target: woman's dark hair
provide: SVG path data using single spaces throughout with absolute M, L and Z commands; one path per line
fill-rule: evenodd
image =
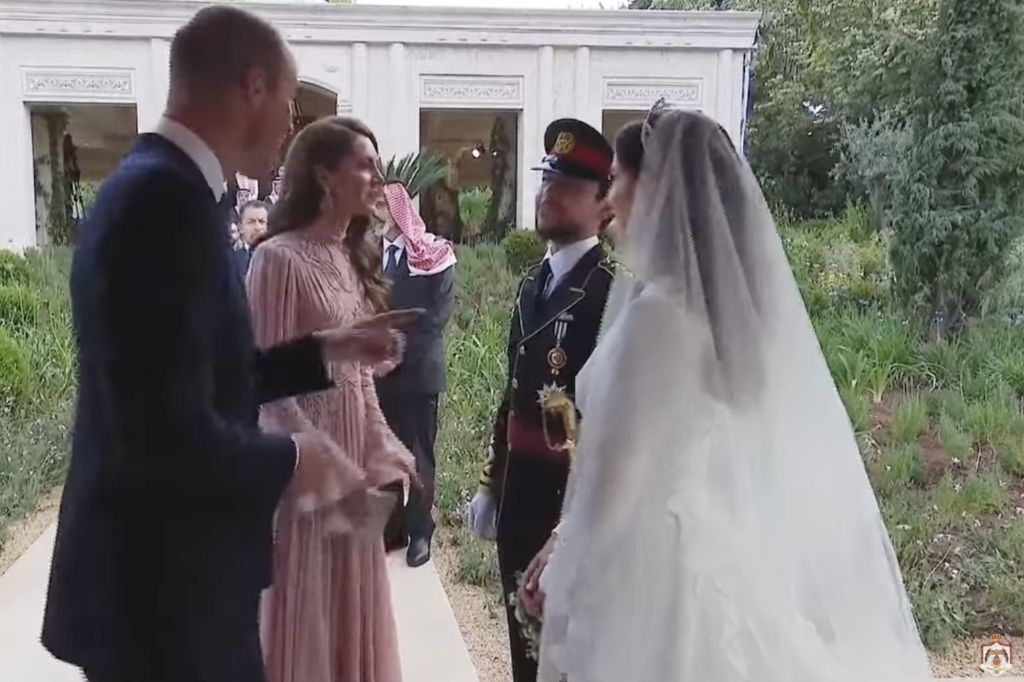
M 369 139 L 375 149 L 379 149 L 375 134 L 361 121 L 352 117 L 332 116 L 311 123 L 298 133 L 288 151 L 284 166 L 285 180 L 280 198 L 273 208 L 269 222 L 267 238 L 310 225 L 317 218 L 325 193 L 316 177 L 316 168 L 334 171 L 343 160 L 352 153 L 357 139 L 361 136 Z M 382 311 L 387 308 L 388 287 L 380 268 L 379 247 L 371 240 L 369 232 L 370 223 L 369 216 L 353 217 L 343 241 L 354 268 L 362 283 L 373 310 Z
M 644 155 L 643 140 L 642 142 L 644 120 L 636 120 L 627 124 L 620 129 L 616 136 L 614 146 L 615 153 L 619 166 L 634 176 L 639 175 Z M 648 116 L 647 120 L 651 126 L 655 125 L 660 115 L 657 111 Z

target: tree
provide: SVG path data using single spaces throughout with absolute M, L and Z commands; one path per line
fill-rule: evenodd
M 867 197 L 873 225 L 879 232 L 888 230 L 892 183 L 911 147 L 909 128 L 891 110 L 883 111 L 872 121 L 863 120 L 843 125 L 841 132 L 840 160 L 835 169 L 836 177 Z
M 930 31 L 936 17 L 936 0 L 706 0 L 653 0 L 650 9 L 733 9 L 765 12 L 752 67 L 753 112 L 749 122 L 747 154 L 770 202 L 797 217 L 810 218 L 835 213 L 862 193 L 863 182 L 850 186 L 847 175 L 836 173 L 844 145 L 844 131 L 856 124 L 871 126 L 879 112 L 905 110 L 910 78 L 918 59 L 917 46 Z
M 939 27 L 930 45 L 930 60 L 914 83 L 914 100 L 911 112 L 912 152 L 894 182 L 894 236 L 890 253 L 897 278 L 894 290 L 898 299 L 921 325 L 943 338 L 955 333 L 969 318 L 982 312 L 985 295 L 1004 278 L 1010 250 L 1024 231 L 1024 7 L 1020 0 L 941 0 Z
M 411 198 L 415 198 L 427 189 L 447 176 L 447 166 L 445 160 L 437 154 L 429 152 L 409 153 L 400 159 L 393 157 L 385 164 L 379 163 L 379 169 L 385 183 L 397 182 L 404 185 Z
M 493 241 L 499 241 L 515 223 L 516 190 L 516 165 L 508 130 L 511 126 L 514 130 L 514 117 L 510 122 L 505 115 L 497 115 L 493 124 L 489 150 L 491 154 L 491 197 L 484 226 L 485 236 Z

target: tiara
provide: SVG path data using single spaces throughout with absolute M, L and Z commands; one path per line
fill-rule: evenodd
M 662 96 L 651 106 L 646 115 L 642 124 L 641 141 L 642 146 L 646 147 L 648 140 L 653 132 L 655 120 L 655 116 L 659 113 L 670 108 L 668 105 L 664 96 Z

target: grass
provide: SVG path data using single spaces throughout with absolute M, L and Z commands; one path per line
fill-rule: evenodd
M 31 511 L 40 495 L 61 481 L 66 467 L 66 456 L 74 393 L 74 348 L 67 291 L 67 277 L 71 255 L 65 250 L 47 250 L 30 253 L 27 258 L 27 276 L 23 286 L 35 293 L 30 325 L 23 320 L 9 332 L 30 360 L 31 375 L 20 400 L 0 405 L 0 548 L 11 525 Z
M 1024 633 L 1024 412 L 1024 325 L 1010 325 L 1000 306 L 1024 302 L 1024 296 L 1005 290 L 987 318 L 974 323 L 957 340 L 938 342 L 921 339 L 889 309 L 884 241 L 856 226 L 839 221 L 811 226 L 782 226 L 781 232 L 828 363 L 862 445 L 866 465 L 895 548 L 922 634 L 929 648 L 940 649 L 959 637 Z M 491 437 L 493 413 L 505 383 L 505 347 L 517 276 L 510 271 L 500 246 L 460 247 L 455 312 L 446 334 L 450 386 L 441 403 L 437 492 L 440 522 L 448 527 L 457 549 L 457 574 L 463 582 L 497 589 L 494 545 L 473 540 L 464 529 L 463 512 L 475 489 Z M 29 257 L 30 287 L 39 302 L 33 325 L 18 338 L 32 360 L 33 380 L 25 404 L 0 416 L 0 530 L 32 508 L 36 495 L 61 479 L 74 382 L 74 360 L 66 298 L 67 252 L 45 252 Z

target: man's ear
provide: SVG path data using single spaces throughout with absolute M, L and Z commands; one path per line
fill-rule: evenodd
M 614 218 L 614 211 L 610 201 L 607 197 L 601 200 L 600 212 L 601 218 L 602 229 L 603 231 Z
M 255 66 L 251 66 L 244 71 L 242 85 L 247 101 L 251 104 L 258 105 L 266 99 L 269 90 L 268 83 L 268 75 L 266 69 Z

